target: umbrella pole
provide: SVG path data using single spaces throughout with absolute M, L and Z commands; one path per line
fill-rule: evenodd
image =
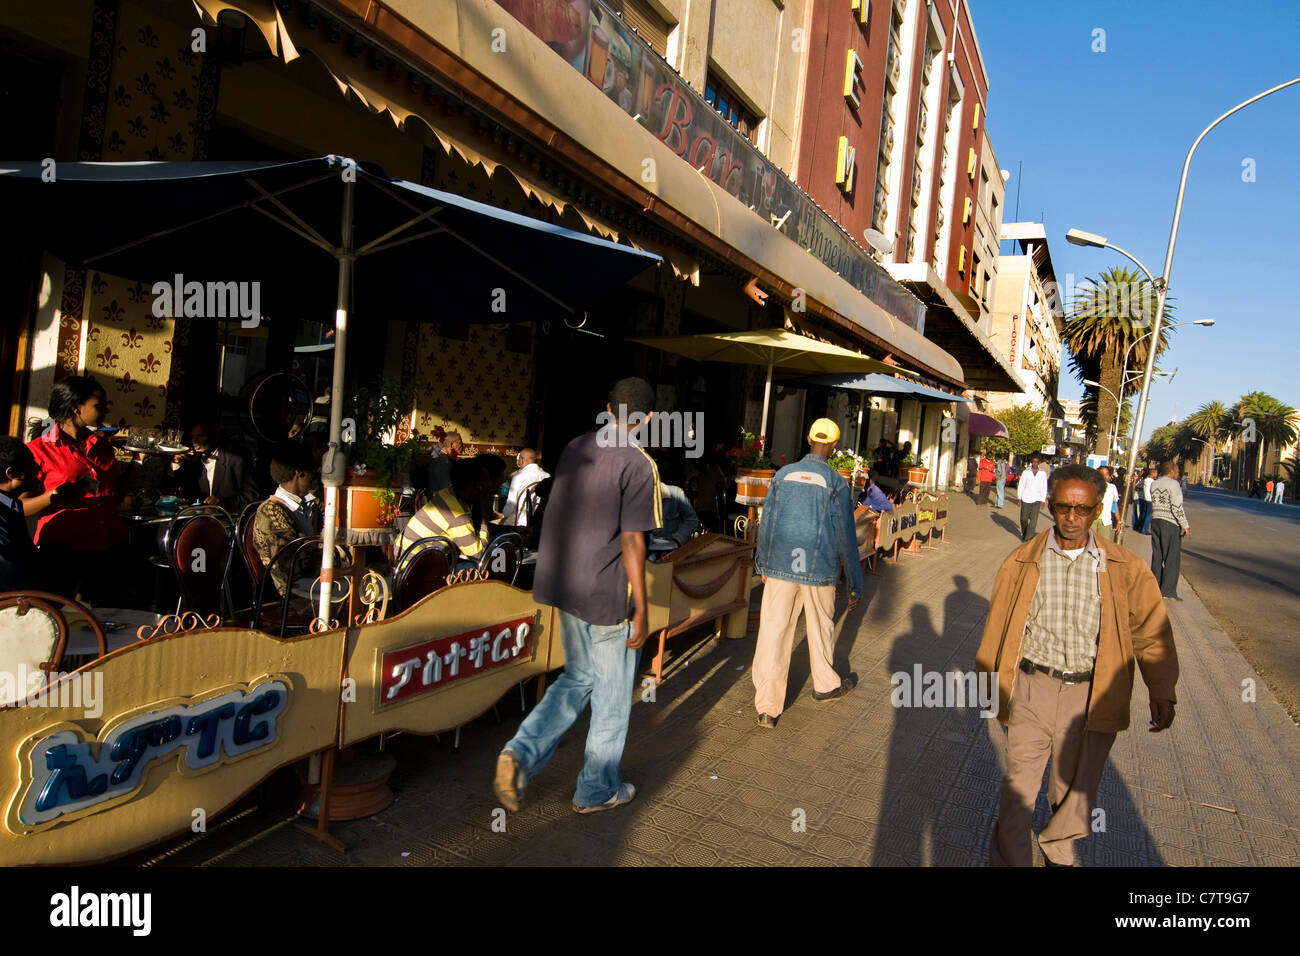
M 860 454 L 861 440 L 861 434 L 865 401 L 865 392 L 860 394 L 860 398 L 857 419 L 857 430 L 855 438 L 855 455 Z
M 353 221 L 355 181 L 344 180 L 341 229 L 341 250 L 336 254 L 338 262 L 338 290 L 336 303 L 334 365 L 330 397 L 329 444 L 322 467 L 322 480 L 325 487 L 322 538 L 321 590 L 318 607 L 318 616 L 321 631 L 328 627 L 333 593 L 334 568 L 339 492 L 344 480 L 345 468 L 341 447 L 342 416 L 348 309 L 351 293 L 354 261 L 353 244 Z
M 770 401 L 771 387 L 774 361 L 768 364 L 766 380 L 765 384 L 762 417 L 760 424 L 760 440 L 765 451 L 767 450 L 766 435 L 767 423 Z

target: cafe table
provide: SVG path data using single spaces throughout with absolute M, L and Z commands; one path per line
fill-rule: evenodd
M 138 641 L 138 633 L 141 626 L 154 628 L 163 616 L 151 611 L 121 608 L 101 607 L 90 609 L 104 630 L 107 652 L 111 653 Z M 79 611 L 67 614 L 68 634 L 64 652 L 65 670 L 80 666 L 100 656 L 98 642 L 94 630 Z

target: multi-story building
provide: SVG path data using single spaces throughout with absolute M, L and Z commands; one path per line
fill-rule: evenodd
M 637 372 L 657 382 L 664 406 L 705 413 L 707 422 L 758 425 L 764 369 L 680 360 L 629 341 L 644 336 L 786 326 L 878 358 L 887 356 L 931 384 L 956 392 L 973 383 L 942 337 L 930 334 L 926 305 L 870 256 L 853 206 L 826 211 L 787 175 L 807 159 L 820 171 L 837 158 L 809 154 L 802 124 L 815 94 L 810 64 L 825 44 L 818 11 L 848 11 L 860 56 L 877 36 L 882 77 L 894 46 L 888 126 L 858 71 L 851 92 L 892 159 L 888 168 L 864 161 L 880 144 L 858 146 L 867 193 L 895 174 L 899 138 L 914 137 L 911 71 L 928 23 L 967 17 L 911 2 L 795 0 L 572 0 L 554 5 L 502 0 L 72 0 L 57 5 L 9 4 L 0 9 L 4 87 L 29 93 L 4 100 L 9 159 L 172 160 L 290 159 L 334 153 L 377 164 L 395 176 L 656 252 L 665 265 L 634 280 L 574 327 L 516 320 L 506 328 L 462 317 L 372 316 L 351 352 L 358 369 L 399 379 L 418 388 L 415 426 L 456 425 L 470 444 L 501 448 L 540 443 L 545 458 L 588 424 L 608 374 Z M 175 318 L 152 324 L 124 279 L 54 261 L 37 249 L 10 258 L 2 301 L 18 347 L 0 352 L 0 374 L 15 381 L 9 423 L 37 413 L 55 379 L 85 371 L 106 380 L 115 420 L 148 427 L 233 414 L 244 381 L 263 371 L 315 368 L 293 349 L 314 336 L 303 317 L 270 317 L 253 336 L 229 325 Z M 777 452 L 797 449 L 809 391 L 778 382 L 771 430 Z M 973 71 L 964 45 L 958 66 L 934 53 L 931 76 Z M 973 132 L 968 97 L 948 161 Z M 856 128 L 856 111 L 841 94 L 836 125 Z M 718 425 L 704 438 L 710 446 L 735 440 Z M 136 376 L 136 352 L 148 353 L 147 375 Z M 474 356 L 452 370 L 447 356 Z
M 991 318 L 994 335 L 998 341 L 1007 343 L 1007 357 L 1024 392 L 1023 396 L 1003 394 L 990 396 L 990 409 L 998 409 L 1028 402 L 1041 407 L 1050 419 L 1060 419 L 1062 415 L 1057 393 L 1061 366 L 1061 337 L 1064 326 L 1064 317 L 1044 226 L 1040 223 L 1003 223 L 1000 238 L 1015 243 L 1016 252 L 997 256 L 997 279 Z
M 1018 392 L 1022 383 L 992 338 L 988 307 L 993 291 L 1003 181 L 985 131 L 989 83 L 966 0 L 809 0 L 811 35 L 819 39 L 808 55 L 794 166 L 796 180 L 856 238 L 871 247 L 893 277 L 925 303 L 923 334 L 959 361 L 968 390 Z M 964 409 L 881 398 L 873 399 L 874 410 L 866 434 L 868 446 L 882 434 L 923 448 L 934 484 L 946 485 L 960 479 L 965 461 Z

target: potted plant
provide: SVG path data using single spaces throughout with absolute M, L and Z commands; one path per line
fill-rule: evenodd
M 914 482 L 918 484 L 924 484 L 929 470 L 923 455 L 917 459 L 910 453 L 899 461 L 900 467 L 906 471 L 909 482 Z
M 415 403 L 415 386 L 389 377 L 356 389 L 345 398 L 345 420 L 350 420 L 353 426 L 344 433 L 349 469 L 346 499 L 346 526 L 355 529 L 390 528 L 397 513 L 397 502 L 401 488 L 409 484 L 409 474 L 414 457 L 424 446 L 424 440 L 415 434 L 400 443 L 393 440 L 398 426 L 408 418 Z
M 865 487 L 867 467 L 865 460 L 856 454 L 844 449 L 839 449 L 828 460 L 828 465 L 844 477 L 855 487 Z
M 773 461 L 766 451 L 763 442 L 756 439 L 755 435 L 741 427 L 741 443 L 729 450 L 727 455 L 736 471 L 737 495 L 736 502 L 743 505 L 761 505 L 765 499 L 769 484 L 776 471 Z

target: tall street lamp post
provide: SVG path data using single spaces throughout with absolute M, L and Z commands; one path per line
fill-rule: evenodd
M 1300 83 L 1299 76 L 1249 98 L 1221 115 L 1204 129 L 1189 148 L 1183 166 L 1170 231 L 1163 272 L 1159 280 L 1152 280 L 1157 292 L 1157 307 L 1151 333 L 1157 342 L 1164 316 L 1168 285 L 1170 278 L 1186 185 L 1192 159 L 1195 152 L 1207 134 L 1222 121 L 1244 108 L 1278 91 Z M 1141 391 L 1134 424 L 1134 438 L 1141 436 L 1157 349 L 1150 348 L 1147 355 Z M 1131 495 L 1131 487 L 1126 484 L 1119 511 L 1119 523 L 1116 534 L 1116 543 L 1122 543 L 1125 519 Z M 1132 475 L 1137 463 L 1138 445 L 1136 440 L 1130 443 L 1128 473 Z M 1116 247 L 1112 247 L 1136 262 L 1150 278 L 1150 273 L 1136 259 Z M 1083 241 L 1076 244 L 1092 245 L 1097 243 Z

